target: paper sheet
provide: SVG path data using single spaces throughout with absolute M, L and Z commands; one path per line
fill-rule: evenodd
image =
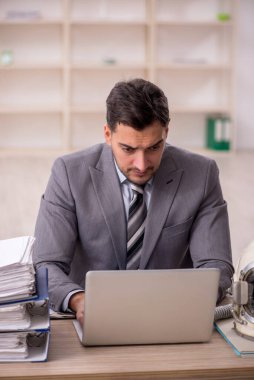
M 35 239 L 34 237 L 28 236 L 24 236 L 0 241 L 0 302 L 2 303 L 10 300 L 21 299 L 27 297 L 35 292 L 35 273 L 32 261 L 32 249 Z

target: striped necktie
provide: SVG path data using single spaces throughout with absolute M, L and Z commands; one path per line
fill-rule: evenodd
M 133 192 L 133 197 L 130 204 L 129 208 L 129 212 L 127 230 L 128 241 L 127 242 L 127 269 L 138 269 L 139 267 L 140 260 L 143 241 L 145 226 L 145 221 L 147 213 L 145 201 L 143 196 L 144 188 L 135 184 L 131 183 L 131 187 Z

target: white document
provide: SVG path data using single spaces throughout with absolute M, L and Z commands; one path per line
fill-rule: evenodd
M 31 250 L 32 246 L 36 238 L 29 236 L 22 236 L 24 237 L 11 238 L 13 239 L 0 240 L 0 268 L 11 265 L 20 264 L 32 264 Z
M 35 273 L 32 261 L 32 249 L 35 239 L 34 237 L 28 236 L 24 236 L 0 241 L 0 303 L 21 299 L 27 297 L 35 292 Z
M 24 359 L 28 356 L 27 339 L 27 333 L 25 332 L 18 332 L 16 333 L 4 333 L 0 334 L 0 359 Z
M 22 362 L 26 361 L 31 362 L 39 362 L 47 360 L 47 356 L 49 344 L 50 331 L 40 332 L 30 332 L 24 331 L 22 332 L 0 333 L 0 362 L 16 362 L 20 361 Z
M 0 331 L 17 330 L 24 329 L 24 330 L 29 328 L 31 324 L 31 317 L 29 313 L 28 314 L 27 305 L 24 303 L 20 304 L 17 304 L 9 306 L 4 306 L 0 307 Z

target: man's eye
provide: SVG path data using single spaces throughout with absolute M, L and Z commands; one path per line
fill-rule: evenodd
M 160 146 L 161 145 L 156 145 L 149 148 L 150 151 L 155 151 L 159 150 Z
M 122 147 L 123 151 L 127 153 L 131 153 L 135 150 L 133 148 L 127 147 Z

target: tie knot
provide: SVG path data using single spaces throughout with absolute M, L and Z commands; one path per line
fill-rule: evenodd
M 137 193 L 141 194 L 142 196 L 144 192 L 144 186 L 134 184 L 134 183 L 129 184 L 131 185 L 131 189 Z

